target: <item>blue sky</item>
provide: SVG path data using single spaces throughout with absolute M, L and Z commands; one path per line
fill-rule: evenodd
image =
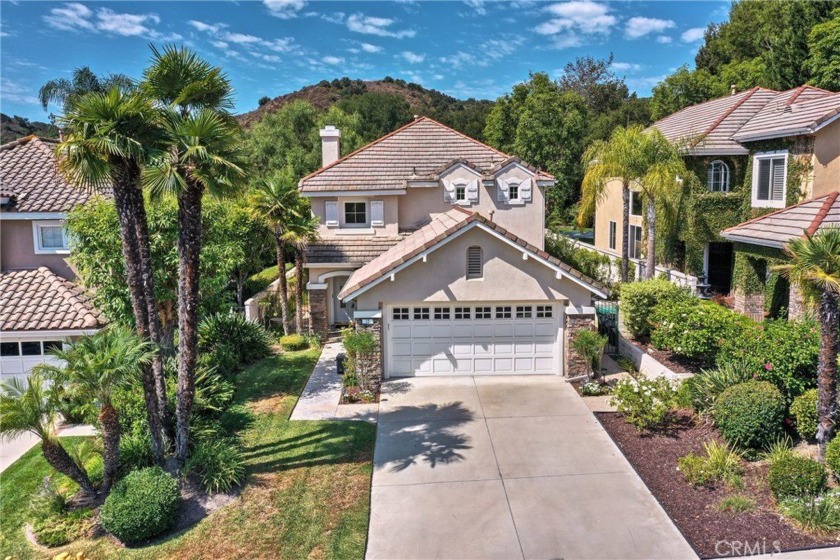
M 529 71 L 544 71 L 557 78 L 566 63 L 581 55 L 605 57 L 614 52 L 614 69 L 639 95 L 649 95 L 652 86 L 682 64 L 692 64 L 707 23 L 725 20 L 730 2 L 600 2 L 585 0 L 559 2 L 470 0 L 457 2 L 320 2 L 303 0 L 143 2 L 20 2 L 4 0 L 0 2 L 0 111 L 43 121 L 48 116 L 35 101 L 39 86 L 51 78 L 68 77 L 74 67 L 88 65 L 97 73 L 124 73 L 137 78 L 149 60 L 149 44 L 184 43 L 228 72 L 236 89 L 236 112 L 252 110 L 260 97 L 280 95 L 318 81 L 345 76 L 374 80 L 388 75 L 416 82 L 460 98 L 472 97 L 494 99 L 528 77 Z

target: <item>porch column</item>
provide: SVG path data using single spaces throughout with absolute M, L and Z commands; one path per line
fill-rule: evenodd
M 788 319 L 791 320 L 803 318 L 807 311 L 803 295 L 801 289 L 795 284 L 791 282 L 789 292 L 788 315 Z
M 327 283 L 308 283 L 306 287 L 309 293 L 310 321 L 310 327 L 311 333 L 319 336 L 322 342 L 326 342 L 328 335 L 327 294 Z
M 586 360 L 582 358 L 571 349 L 571 342 L 577 333 L 583 330 L 596 330 L 596 319 L 594 307 L 579 307 L 567 306 L 565 310 L 564 341 L 564 367 L 563 375 L 567 378 L 575 378 L 585 376 L 589 374 L 589 365 Z
M 765 314 L 765 289 L 767 270 L 767 263 L 766 259 L 751 256 L 736 249 L 733 279 L 734 287 L 734 310 L 756 321 L 763 321 Z

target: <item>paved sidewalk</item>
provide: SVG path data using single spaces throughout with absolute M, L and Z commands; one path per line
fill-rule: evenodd
M 40 442 L 40 439 L 36 436 L 27 432 L 16 437 L 0 439 L 0 472 L 4 471 L 12 464 L 30 449 Z M 86 425 L 66 425 L 59 428 L 59 436 L 85 436 L 94 435 L 94 430 L 92 426 Z
M 376 422 L 379 404 L 357 404 L 339 405 L 342 387 L 342 377 L 338 375 L 336 367 L 336 357 L 344 351 L 342 343 L 328 343 L 324 347 L 317 363 L 290 417 L 291 420 L 360 420 L 372 422 Z
M 572 387 L 556 376 L 508 376 L 500 377 L 457 377 L 390 380 L 383 386 L 374 462 L 367 557 L 372 559 L 501 558 L 695 559 L 696 555 Z

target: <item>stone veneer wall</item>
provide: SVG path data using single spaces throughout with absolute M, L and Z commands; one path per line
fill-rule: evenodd
M 326 342 L 328 335 L 327 295 L 327 289 L 309 289 L 310 333 L 319 336 L 322 342 Z
M 763 292 L 749 295 L 741 293 L 737 289 L 734 293 L 734 310 L 756 321 L 763 321 L 765 312 L 765 296 Z
M 596 319 L 594 309 L 585 308 L 584 312 L 571 308 L 567 308 L 565 316 L 564 341 L 564 376 L 568 378 L 574 378 L 584 376 L 590 374 L 590 367 L 586 360 L 577 355 L 571 348 L 571 341 L 577 333 L 583 330 L 595 330 L 596 326 Z

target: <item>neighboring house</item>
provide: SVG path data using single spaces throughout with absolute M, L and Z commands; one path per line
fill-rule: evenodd
M 781 209 L 840 190 L 840 95 L 807 85 L 783 92 L 756 88 L 686 108 L 653 124 L 683 151 L 692 177 L 686 177 L 677 234 L 666 248 L 672 265 L 692 274 L 705 276 L 718 293 L 735 295 L 735 308 L 752 316 L 763 316 L 765 303 L 780 308 L 789 305 L 788 285 L 773 274 L 766 261 L 783 260 L 779 243 L 771 245 L 753 236 L 742 236 L 732 227 L 777 209 Z M 596 211 L 595 226 L 595 246 L 599 249 L 621 255 L 621 185 L 614 180 Z M 630 217 L 630 243 L 632 249 L 644 235 L 641 217 Z M 756 222 L 771 233 L 774 218 Z M 642 256 L 643 244 L 635 256 Z
M 324 167 L 299 181 L 301 194 L 311 199 L 313 212 L 320 220 L 320 240 L 311 244 L 307 252 L 308 288 L 313 331 L 325 336 L 330 328 L 356 321 L 382 336 L 381 368 L 385 376 L 555 373 L 571 375 L 586 369 L 568 354 L 568 337 L 577 329 L 591 326 L 594 319 L 590 306 L 593 296 L 606 297 L 606 288 L 547 254 L 544 250 L 545 189 L 553 187 L 555 178 L 424 116 L 339 160 L 340 131 L 328 126 L 322 131 Z
M 49 360 L 48 351 L 65 339 L 96 331 L 104 324 L 104 320 L 81 288 L 73 282 L 75 275 L 65 260 L 71 249 L 62 223 L 68 211 L 89 199 L 89 193 L 69 185 L 58 172 L 53 143 L 31 136 L 0 146 L 0 375 L 4 381 L 9 377 L 26 375 L 34 365 Z

